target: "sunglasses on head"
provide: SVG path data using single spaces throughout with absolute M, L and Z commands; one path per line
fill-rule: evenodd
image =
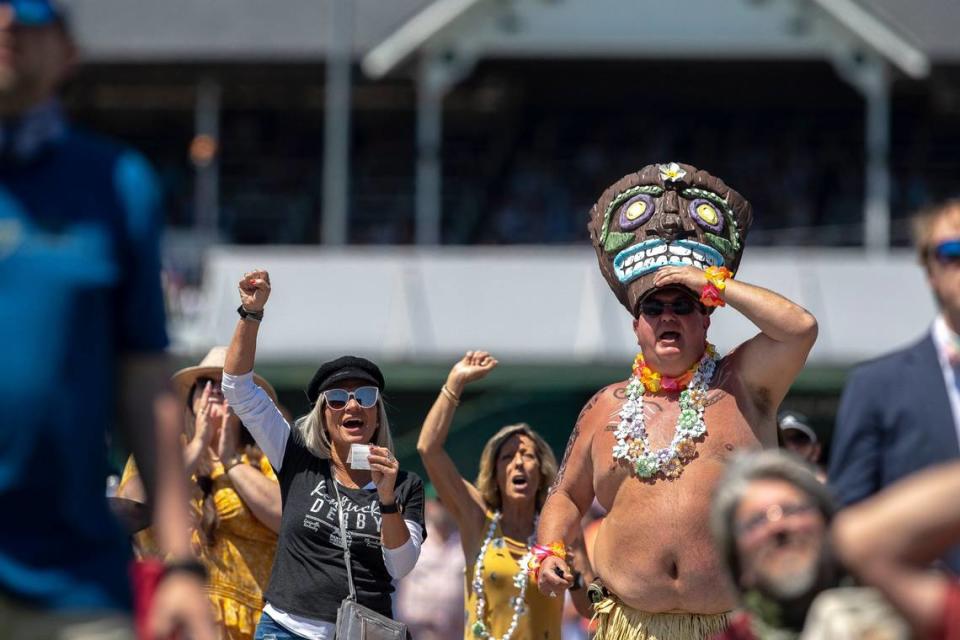
M 960 239 L 952 239 L 940 243 L 934 247 L 932 252 L 937 261 L 946 264 L 950 264 L 960 262 Z
M 359 406 L 364 409 L 369 409 L 376 405 L 379 395 L 379 388 L 372 386 L 364 386 L 351 391 L 343 389 L 329 389 L 322 392 L 327 405 L 332 409 L 337 410 L 345 408 L 351 399 L 355 399 Z
M 649 299 L 645 300 L 641 303 L 639 308 L 642 315 L 653 317 L 660 316 L 666 309 L 670 309 L 675 315 L 688 315 L 696 310 L 700 310 L 699 305 L 692 300 L 686 297 L 682 297 L 670 302 L 666 302 L 656 299 Z

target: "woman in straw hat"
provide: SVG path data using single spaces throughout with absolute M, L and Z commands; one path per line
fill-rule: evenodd
M 557 461 L 549 445 L 525 423 L 505 426 L 488 440 L 481 454 L 477 481 L 472 484 L 462 477 L 444 446 L 461 393 L 467 384 L 485 377 L 498 363 L 485 351 L 470 351 L 454 365 L 423 425 L 418 443 L 418 450 L 439 497 L 458 524 L 467 567 L 465 584 L 466 622 L 463 635 L 466 640 L 493 638 L 507 640 L 560 639 L 563 599 L 550 599 L 537 589 L 536 574 L 540 550 L 534 545 L 537 520 L 548 491 L 557 474 Z M 578 528 L 571 537 L 569 562 L 580 570 L 574 577 L 573 601 L 581 615 L 589 615 L 589 605 L 583 583 L 593 580 Z
M 210 576 L 208 592 L 223 639 L 252 639 L 260 616 L 262 598 L 273 562 L 279 527 L 281 506 L 279 485 L 270 464 L 224 398 L 221 389 L 222 372 L 226 347 L 214 347 L 199 364 L 178 371 L 172 378 L 173 385 L 185 405 L 184 434 L 184 464 L 194 484 L 193 506 L 196 517 L 194 545 Z M 127 464 L 118 491 L 120 497 L 143 501 L 142 486 L 131 458 Z M 141 555 L 153 555 L 157 549 L 150 530 L 137 534 L 135 541 Z M 277 398 L 273 388 L 263 377 L 255 376 L 256 382 L 272 398 Z
M 276 560 L 265 599 L 264 613 L 258 626 L 257 638 L 334 638 L 337 614 L 342 601 L 354 594 L 359 604 L 391 618 L 393 583 L 408 573 L 415 565 L 425 533 L 423 511 L 424 495 L 423 482 L 414 474 L 399 470 L 381 394 L 385 379 L 376 364 L 361 357 L 345 356 L 321 365 L 308 385 L 307 394 L 313 408 L 291 426 L 278 411 L 272 399 L 252 379 L 257 337 L 271 285 L 267 271 L 245 273 L 239 284 L 241 305 L 239 320 L 224 365 L 223 391 L 278 472 L 284 504 Z

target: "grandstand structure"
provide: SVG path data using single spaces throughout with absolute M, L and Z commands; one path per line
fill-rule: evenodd
M 422 415 L 453 356 L 468 348 L 490 348 L 503 363 L 481 408 L 463 408 L 465 425 L 492 425 L 510 415 L 557 425 L 543 429 L 558 447 L 578 407 L 598 385 L 624 375 L 633 347 L 628 320 L 598 276 L 585 232 L 586 211 L 605 186 L 644 163 L 673 160 L 691 162 L 720 176 L 754 202 L 756 221 L 740 277 L 782 291 L 812 309 L 821 320 L 821 337 L 792 399 L 827 430 L 844 371 L 853 363 L 909 341 L 924 330 L 935 309 L 908 245 L 906 216 L 918 206 L 955 193 L 960 139 L 960 43 L 953 34 L 960 12 L 955 0 L 688 0 L 677 4 L 642 0 L 215 0 L 67 0 L 86 63 L 73 83 L 66 104 L 77 120 L 126 139 L 144 150 L 161 172 L 169 215 L 171 300 L 177 347 L 187 358 L 229 338 L 237 275 L 254 264 L 271 268 L 276 288 L 259 358 L 295 413 L 304 407 L 298 388 L 318 359 L 351 349 L 382 361 L 404 417 Z M 734 346 L 751 329 L 726 310 L 717 316 L 712 331 L 720 347 Z

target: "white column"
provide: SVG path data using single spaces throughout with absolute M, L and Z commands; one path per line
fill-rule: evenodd
M 328 42 L 326 68 L 323 177 L 323 199 L 321 233 L 324 244 L 333 245 L 342 245 L 347 243 L 349 183 L 349 153 L 353 16 L 352 0 L 327 0 L 327 24 L 326 37 Z
M 866 83 L 864 94 L 866 102 L 865 135 L 865 191 L 864 214 L 864 244 L 869 253 L 879 255 L 887 253 L 890 245 L 890 205 L 891 185 L 889 165 L 891 127 L 890 119 L 890 84 L 888 68 L 881 61 L 872 82 Z
M 442 106 L 444 91 L 434 76 L 438 71 L 432 58 L 425 55 L 419 62 L 417 74 L 416 151 L 417 155 L 416 174 L 415 210 L 415 240 L 418 245 L 438 245 L 441 239 L 442 207 L 442 168 L 440 156 L 442 143 Z
M 194 206 L 195 212 L 195 227 L 203 233 L 214 235 L 218 234 L 219 202 L 219 123 L 221 103 L 221 88 L 219 83 L 211 78 L 204 78 L 197 84 L 194 120 L 195 134 L 191 149 L 191 157 L 195 170 Z

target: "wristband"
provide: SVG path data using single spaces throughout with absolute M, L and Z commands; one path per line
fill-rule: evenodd
M 206 581 L 208 577 L 208 573 L 206 567 L 198 560 L 194 558 L 185 558 L 183 559 L 166 561 L 160 576 L 160 581 L 174 573 L 188 573 L 200 578 L 201 580 Z
M 552 556 L 565 561 L 566 555 L 566 550 L 563 542 L 555 542 L 548 545 L 533 545 L 530 552 L 532 556 L 527 567 L 533 571 L 534 581 L 538 582 L 540 569 L 543 561 Z
M 240 316 L 244 320 L 250 319 L 261 323 L 264 313 L 262 309 L 258 311 L 250 311 L 245 309 L 242 304 L 237 308 L 237 312 Z
M 700 302 L 708 307 L 712 307 L 725 306 L 725 301 L 722 293 L 725 289 L 727 279 L 732 277 L 733 273 L 729 271 L 726 267 L 715 267 L 711 266 L 704 270 L 704 274 L 707 280 L 707 284 L 702 289 L 700 295 Z
M 380 502 L 380 510 L 381 514 L 388 514 L 399 513 L 399 509 L 397 503 L 395 502 L 387 504 Z
M 241 456 L 235 455 L 228 459 L 229 460 L 222 461 L 224 468 L 225 473 L 229 472 L 232 468 L 242 463 L 243 462 Z

